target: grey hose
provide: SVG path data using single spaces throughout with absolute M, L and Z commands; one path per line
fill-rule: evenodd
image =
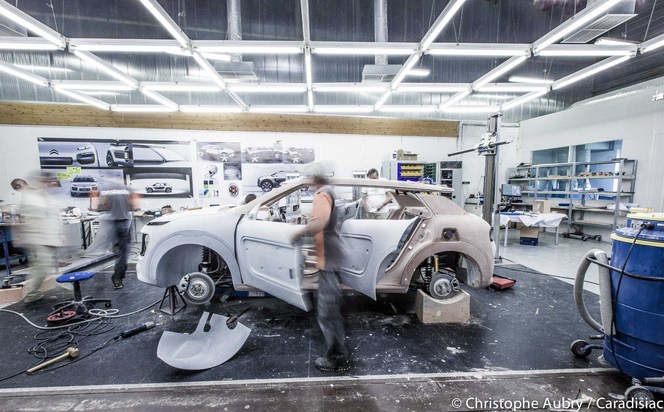
M 582 318 L 594 329 L 603 334 L 610 334 L 612 321 L 612 305 L 610 271 L 606 268 L 598 265 L 600 297 L 600 310 L 602 325 L 594 319 L 589 313 L 583 299 L 583 292 L 586 272 L 591 263 L 587 258 L 593 258 L 599 262 L 608 265 L 608 257 L 604 251 L 598 249 L 594 249 L 587 252 L 584 256 L 577 270 L 574 285 L 574 300 L 578 311 Z

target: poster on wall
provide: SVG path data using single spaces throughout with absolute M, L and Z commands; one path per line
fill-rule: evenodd
M 295 164 L 310 163 L 315 160 L 315 153 L 314 149 L 305 147 L 300 147 L 285 145 L 281 140 L 277 140 L 271 145 L 248 145 L 243 151 L 243 163 L 280 163 Z
M 228 202 L 235 203 L 235 198 L 239 197 L 241 192 L 240 185 L 242 178 L 242 158 L 241 144 L 238 142 L 226 142 L 219 141 L 215 142 L 196 142 L 196 151 L 198 158 L 198 171 L 197 184 L 199 197 L 215 200 L 226 199 Z
M 91 192 L 111 181 L 119 181 L 130 186 L 136 192 L 145 196 L 182 197 L 193 197 L 192 176 L 192 163 L 189 159 L 190 147 L 189 142 L 137 141 L 132 142 L 109 139 L 75 139 L 42 137 L 38 139 L 40 165 L 42 169 L 52 171 L 60 183 L 60 187 L 53 192 L 65 198 L 67 204 L 84 207 L 90 202 L 78 198 L 89 198 Z

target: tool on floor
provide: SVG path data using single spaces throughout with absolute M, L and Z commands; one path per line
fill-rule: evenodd
M 125 339 L 152 328 L 156 325 L 153 321 L 148 321 L 134 328 L 124 331 L 120 333 L 120 338 Z
M 664 394 L 664 359 L 661 355 L 664 351 L 664 307 L 661 303 L 661 298 L 664 294 L 664 271 L 661 264 L 664 260 L 664 213 L 636 213 L 627 215 L 627 225 L 616 230 L 611 235 L 613 242 L 610 265 L 606 253 L 597 249 L 589 251 L 584 257 L 577 271 L 574 287 L 574 299 L 580 314 L 585 321 L 601 334 L 589 339 L 603 339 L 603 344 L 590 344 L 584 340 L 577 340 L 572 343 L 571 350 L 577 357 L 587 357 L 593 349 L 603 349 L 604 359 L 622 372 L 633 378 L 633 386 L 626 389 L 625 398 L 646 405 L 654 399 L 653 392 Z M 592 318 L 587 309 L 583 297 L 583 286 L 586 272 L 591 263 L 598 265 L 599 277 L 601 323 Z
M 69 357 L 74 358 L 78 357 L 79 353 L 78 349 L 74 347 L 69 347 L 64 353 L 54 358 L 47 361 L 41 363 L 31 368 L 26 371 L 29 375 L 37 371 L 60 361 L 65 359 Z
M 238 322 L 237 318 L 247 311 L 245 310 L 239 314 L 228 317 L 208 312 L 204 312 L 199 321 L 196 330 L 191 334 L 185 334 L 168 331 L 164 331 L 157 347 L 157 356 L 163 361 L 173 367 L 186 370 L 200 370 L 212 368 L 226 362 L 242 348 L 252 330 Z

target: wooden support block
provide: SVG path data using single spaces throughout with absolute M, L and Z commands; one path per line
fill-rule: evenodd
M 453 297 L 445 300 L 438 300 L 433 298 L 421 290 L 418 290 L 416 299 L 417 311 L 417 315 L 421 322 L 425 324 L 448 323 L 468 323 L 470 320 L 470 296 L 466 291 L 462 290 Z

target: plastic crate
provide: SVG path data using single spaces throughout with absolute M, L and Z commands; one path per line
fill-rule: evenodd
M 522 237 L 520 237 L 520 243 L 521 245 L 538 246 L 538 238 Z

